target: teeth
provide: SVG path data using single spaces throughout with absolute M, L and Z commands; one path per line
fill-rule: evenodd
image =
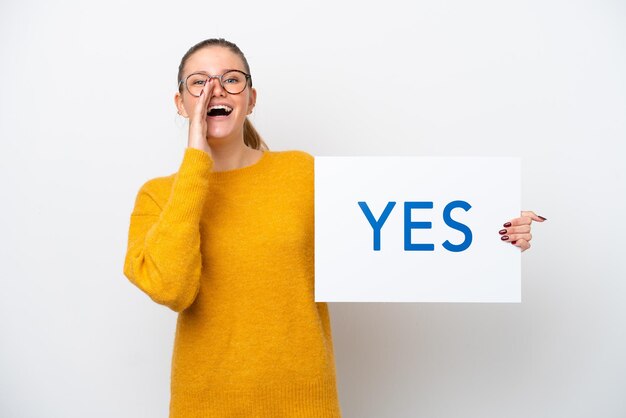
M 233 109 L 225 105 L 215 105 L 210 107 L 209 106 L 209 111 L 213 109 L 223 109 L 229 112 L 231 112 Z

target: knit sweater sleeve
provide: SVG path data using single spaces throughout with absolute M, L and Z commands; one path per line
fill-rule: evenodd
M 181 312 L 192 304 L 199 292 L 202 261 L 200 246 L 200 221 L 203 209 L 209 190 L 209 180 L 213 162 L 209 154 L 199 149 L 188 147 L 185 151 L 182 163 L 169 190 L 162 190 L 162 181 L 149 180 L 139 190 L 131 216 L 128 237 L 128 245 L 124 265 L 124 275 L 157 303 L 164 305 L 177 312 Z

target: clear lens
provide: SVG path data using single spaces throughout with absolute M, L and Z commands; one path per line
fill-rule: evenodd
M 225 73 L 222 77 L 222 84 L 228 93 L 233 94 L 237 94 L 241 92 L 245 89 L 246 85 L 246 78 L 244 74 L 238 71 L 232 71 Z
M 229 94 L 239 94 L 244 90 L 247 84 L 247 80 L 245 74 L 239 71 L 229 71 L 222 75 L 222 86 Z M 194 96 L 199 97 L 202 90 L 209 78 L 206 74 L 198 73 L 190 74 L 186 81 L 186 86 L 190 94 Z
M 191 74 L 186 81 L 186 85 L 189 93 L 196 97 L 200 96 L 201 91 L 208 80 L 207 76 L 203 74 Z

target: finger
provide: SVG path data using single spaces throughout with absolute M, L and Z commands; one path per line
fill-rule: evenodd
M 502 241 L 508 241 L 510 242 L 522 240 L 529 241 L 532 239 L 532 234 L 528 233 L 522 233 L 518 234 L 512 234 L 502 235 L 501 238 Z
M 203 87 L 202 89 L 194 110 L 194 115 L 197 120 L 202 120 L 206 117 L 208 105 L 214 86 L 214 82 L 213 84 L 211 78 Z
M 521 248 L 522 252 L 530 248 L 531 246 L 530 242 L 527 241 L 523 239 L 520 239 L 513 242 L 510 242 L 514 245 L 520 248 Z
M 215 84 L 211 78 L 205 84 L 201 93 L 200 100 L 201 98 L 201 114 L 203 118 L 205 118 L 208 110 L 208 105 L 209 105 L 212 94 Z
M 533 220 L 539 222 L 543 222 L 547 219 L 534 213 L 533 211 L 521 211 L 522 218 L 523 217 L 529 217 Z
M 532 223 L 532 219 L 529 217 L 521 217 L 517 218 L 514 218 L 502 225 L 506 228 L 513 226 L 513 227 L 523 225 L 529 225 Z
M 532 230 L 530 225 L 522 225 L 520 226 L 513 226 L 502 229 L 499 232 L 500 235 L 507 235 L 519 233 L 528 233 Z

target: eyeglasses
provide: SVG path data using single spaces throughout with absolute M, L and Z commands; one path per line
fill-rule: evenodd
M 203 73 L 192 73 L 184 80 L 179 81 L 179 85 L 184 83 L 187 90 L 192 96 L 199 97 L 202 90 L 205 85 L 210 79 L 214 78 L 218 79 L 222 88 L 230 94 L 239 94 L 245 89 L 248 83 L 248 80 L 251 80 L 251 75 L 239 70 L 230 70 L 219 76 L 214 76 Z

